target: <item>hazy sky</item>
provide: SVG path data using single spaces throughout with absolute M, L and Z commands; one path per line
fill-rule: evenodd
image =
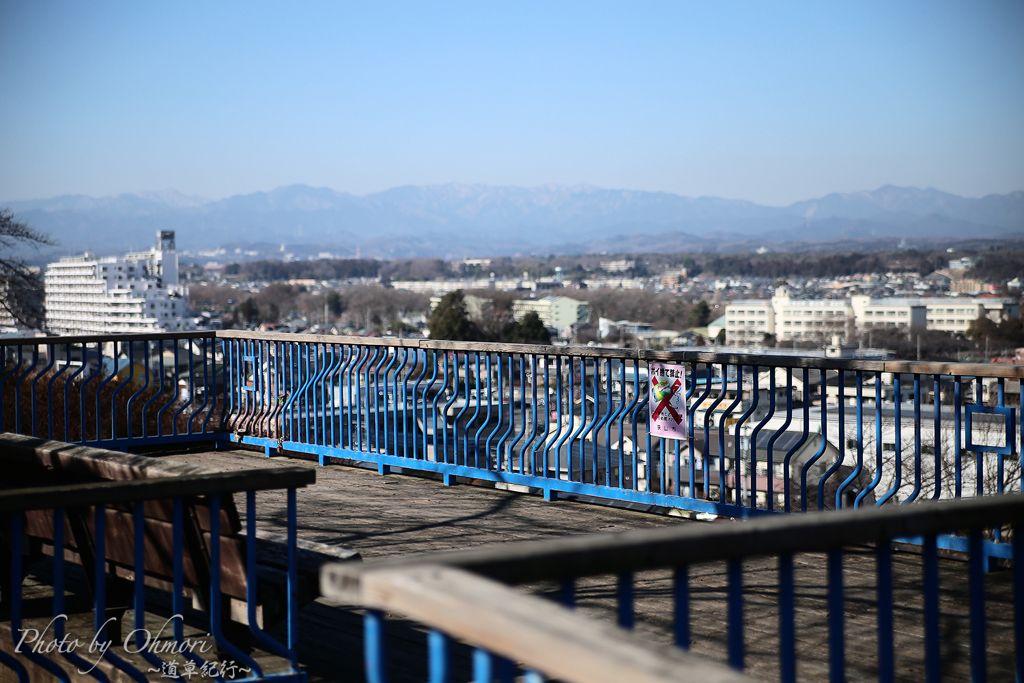
M 973 197 L 1024 189 L 1024 2 L 598 3 L 442 3 L 20 2 L 0 2 L 0 201 L 82 193 L 96 196 L 171 188 L 213 199 L 301 182 L 361 194 L 406 184 L 479 183 L 497 185 L 579 184 L 737 198 L 778 205 L 831 192 L 873 189 L 886 183 L 936 188 Z

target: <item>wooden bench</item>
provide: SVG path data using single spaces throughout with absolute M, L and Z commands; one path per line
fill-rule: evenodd
M 125 481 L 210 474 L 218 471 L 162 458 L 139 456 L 3 433 L 0 437 L 0 460 L 4 468 L 3 489 L 105 481 Z M 246 537 L 232 496 L 222 496 L 220 519 L 220 555 L 223 616 L 237 625 L 229 630 L 229 639 L 243 647 L 248 645 L 248 630 L 236 627 L 248 624 L 246 564 Z M 109 504 L 105 510 L 105 552 L 108 581 L 108 616 L 117 619 L 108 637 L 116 637 L 125 610 L 130 609 L 131 583 L 134 579 L 134 504 Z M 183 557 L 184 593 L 198 610 L 208 611 L 211 577 L 210 559 L 211 529 L 210 497 L 184 498 Z M 257 529 L 257 625 L 262 629 L 285 618 L 287 605 L 287 536 Z M 169 593 L 173 587 L 173 500 L 165 499 L 145 501 L 145 585 Z M 356 551 L 298 539 L 297 550 L 299 605 L 319 598 L 318 572 L 323 563 L 361 559 Z M 83 565 L 91 586 L 95 586 L 95 513 L 93 508 L 70 508 L 65 511 L 65 559 Z M 25 512 L 25 551 L 31 561 L 53 553 L 53 510 Z M 10 561 L 2 561 L 2 572 L 9 573 Z

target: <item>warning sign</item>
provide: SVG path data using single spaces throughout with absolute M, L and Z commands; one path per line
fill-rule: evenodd
M 649 368 L 649 403 L 650 409 L 649 430 L 652 437 L 683 439 L 687 438 L 686 404 L 685 397 L 686 366 L 650 363 Z

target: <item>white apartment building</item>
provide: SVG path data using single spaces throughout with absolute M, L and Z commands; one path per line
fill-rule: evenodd
M 518 322 L 530 311 L 536 312 L 545 326 L 558 328 L 560 330 L 568 327 L 576 323 L 587 321 L 589 315 L 588 302 L 562 296 L 549 296 L 538 299 L 520 299 L 513 302 L 513 316 Z
M 731 345 L 750 346 L 760 345 L 764 340 L 766 334 L 774 335 L 777 341 L 829 341 L 835 335 L 845 336 L 853 320 L 853 310 L 848 299 L 797 300 L 792 298 L 787 287 L 780 286 L 771 300 L 738 300 L 726 305 L 726 343 Z
M 961 297 L 937 298 L 925 298 L 920 300 L 927 310 L 927 329 L 932 329 L 964 334 L 972 322 L 980 317 L 987 317 L 996 323 L 1012 318 L 1020 316 L 1019 304 L 1017 300 L 1009 297 L 981 297 L 975 298 Z
M 973 321 L 983 316 L 997 322 L 1020 315 L 1018 302 L 1012 298 L 986 297 L 949 297 L 915 298 L 854 296 L 848 299 L 797 300 L 791 298 L 787 287 L 779 287 L 771 300 L 736 300 L 726 306 L 726 344 L 741 346 L 757 346 L 763 343 L 766 334 L 774 335 L 777 341 L 830 341 L 834 336 L 849 337 L 855 330 L 861 332 L 886 328 L 899 330 L 909 335 L 926 330 L 938 330 L 946 332 L 964 334 Z
M 731 345 L 754 346 L 760 345 L 764 340 L 765 334 L 775 334 L 775 311 L 770 300 L 737 300 L 727 305 L 725 315 L 726 343 Z
M 912 299 L 896 297 L 876 298 L 865 296 L 851 296 L 857 331 L 864 331 L 889 328 L 898 330 L 906 334 L 920 333 L 929 328 L 926 314 L 927 310 L 923 299 Z
M 179 285 L 174 231 L 157 231 L 157 246 L 147 251 L 127 254 L 123 256 L 99 258 L 89 253 L 76 257 L 69 257 L 48 265 L 44 280 L 47 330 L 54 334 L 114 334 L 188 330 L 195 328 L 187 316 L 189 307 L 187 289 Z

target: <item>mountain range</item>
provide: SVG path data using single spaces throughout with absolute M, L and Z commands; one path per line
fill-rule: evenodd
M 57 238 L 61 255 L 83 252 L 116 253 L 150 246 L 156 230 L 176 230 L 178 250 L 193 253 L 226 245 L 281 244 L 282 250 L 382 258 L 423 256 L 454 257 L 493 255 L 705 251 L 756 248 L 800 249 L 828 243 L 863 244 L 934 239 L 1004 239 L 1024 236 L 1024 191 L 970 199 L 933 189 L 884 186 L 874 191 L 835 193 L 781 207 L 710 197 L 693 198 L 669 193 L 603 189 L 589 186 L 501 187 L 451 184 L 440 186 L 405 186 L 363 196 L 300 184 L 212 201 L 171 191 L 96 198 L 78 195 L 6 203 L 19 219 Z

